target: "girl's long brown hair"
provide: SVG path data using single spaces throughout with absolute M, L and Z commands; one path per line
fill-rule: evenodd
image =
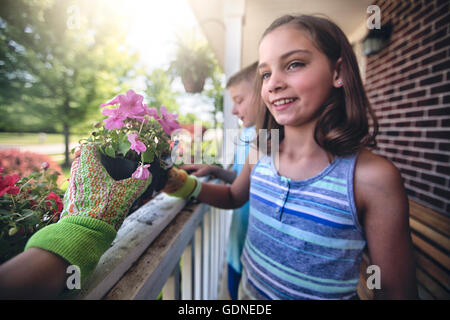
M 333 89 L 332 93 L 327 101 L 323 106 L 315 129 L 314 136 L 316 143 L 334 156 L 345 156 L 353 154 L 365 147 L 376 147 L 376 142 L 375 138 L 378 132 L 378 123 L 375 115 L 371 107 L 363 86 L 356 58 L 348 39 L 339 27 L 328 19 L 316 16 L 304 15 L 297 16 L 285 15 L 274 21 L 263 34 L 262 39 L 269 33 L 279 27 L 287 24 L 306 32 L 318 49 L 322 51 L 329 59 L 331 66 L 335 66 L 337 59 L 342 58 L 340 69 L 340 77 L 343 82 L 343 87 Z M 267 129 L 269 133 L 271 129 L 279 129 L 280 142 L 284 137 L 284 127 L 278 124 L 262 100 L 261 95 L 257 94 L 255 98 L 255 106 L 261 108 L 256 121 L 256 129 Z M 257 76 L 255 84 L 255 92 L 261 93 L 262 82 L 261 77 Z M 369 133 L 369 116 L 372 121 L 373 132 Z

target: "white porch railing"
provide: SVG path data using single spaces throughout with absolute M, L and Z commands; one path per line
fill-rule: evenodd
M 112 245 L 102 257 L 91 279 L 81 290 L 78 299 L 156 299 L 162 290 L 164 299 L 203 300 L 218 299 L 219 290 L 225 258 L 226 247 L 232 211 L 213 208 L 205 204 L 190 202 L 160 194 L 151 201 L 140 208 L 125 220 Z

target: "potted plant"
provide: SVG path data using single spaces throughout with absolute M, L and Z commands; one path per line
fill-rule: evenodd
M 215 60 L 211 51 L 206 41 L 201 40 L 191 35 L 177 36 L 175 59 L 171 62 L 169 70 L 175 75 L 180 76 L 186 92 L 191 93 L 198 93 L 202 92 L 205 82 L 208 77 L 211 77 L 215 67 Z
M 79 144 L 96 144 L 99 149 L 103 165 L 112 178 L 119 180 L 131 177 L 145 179 L 152 175 L 152 182 L 145 193 L 137 200 L 137 206 L 143 200 L 151 196 L 154 192 L 162 189 L 167 179 L 167 172 L 171 164 L 171 151 L 175 144 L 171 139 L 171 133 L 180 128 L 176 114 L 169 113 L 165 107 L 161 106 L 159 110 L 146 106 L 143 102 L 143 96 L 129 90 L 124 94 L 120 94 L 109 102 L 101 105 L 101 107 L 114 106 L 103 109 L 102 114 L 108 117 L 104 120 L 94 125 L 95 129 L 89 138 L 81 140 Z M 137 208 L 134 204 L 130 212 Z
M 36 232 L 47 225 L 56 222 L 63 207 L 63 203 L 61 199 L 63 195 L 63 191 L 57 186 L 58 172 L 50 170 L 48 162 L 43 162 L 41 170 L 32 172 L 28 175 L 21 178 L 18 173 L 8 174 L 4 174 L 4 168 L 0 166 L 0 264 L 8 260 L 23 251 L 26 243 L 31 236 Z

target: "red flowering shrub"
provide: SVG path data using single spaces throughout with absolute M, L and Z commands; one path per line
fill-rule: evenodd
M 43 163 L 47 163 L 49 168 L 61 173 L 62 173 L 61 167 L 56 163 L 47 155 L 32 152 L 28 151 L 22 151 L 18 149 L 5 149 L 0 151 L 0 166 L 4 168 L 4 173 L 8 174 L 15 173 L 22 177 L 31 174 L 32 172 L 41 170 Z
M 64 193 L 57 186 L 58 173 L 48 169 L 48 164 L 42 162 L 40 171 L 35 171 L 22 178 L 17 173 L 9 174 L 5 174 L 6 170 L 0 165 L 0 264 L 23 251 L 25 245 L 29 238 L 37 231 L 49 224 L 56 222 L 63 207 L 62 198 Z

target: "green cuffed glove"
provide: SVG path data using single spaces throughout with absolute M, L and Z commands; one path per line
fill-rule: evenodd
M 168 179 L 166 185 L 162 191 L 168 194 L 168 195 L 184 199 L 197 197 L 201 190 L 201 182 L 194 176 L 187 174 L 185 170 L 179 169 L 173 166 L 168 172 Z
M 146 189 L 151 182 L 151 176 L 147 179 L 130 178 L 118 181 L 110 177 L 100 162 L 99 152 L 95 145 L 86 145 L 82 147 L 80 157 L 76 158 L 72 164 L 69 185 L 64 197 L 64 207 L 59 221 L 42 229 L 33 235 L 27 243 L 25 250 L 36 247 L 52 252 L 67 260 L 70 264 L 78 266 L 81 271 L 81 282 L 86 281 L 92 274 L 101 256 L 110 246 L 116 235 L 132 204 Z

